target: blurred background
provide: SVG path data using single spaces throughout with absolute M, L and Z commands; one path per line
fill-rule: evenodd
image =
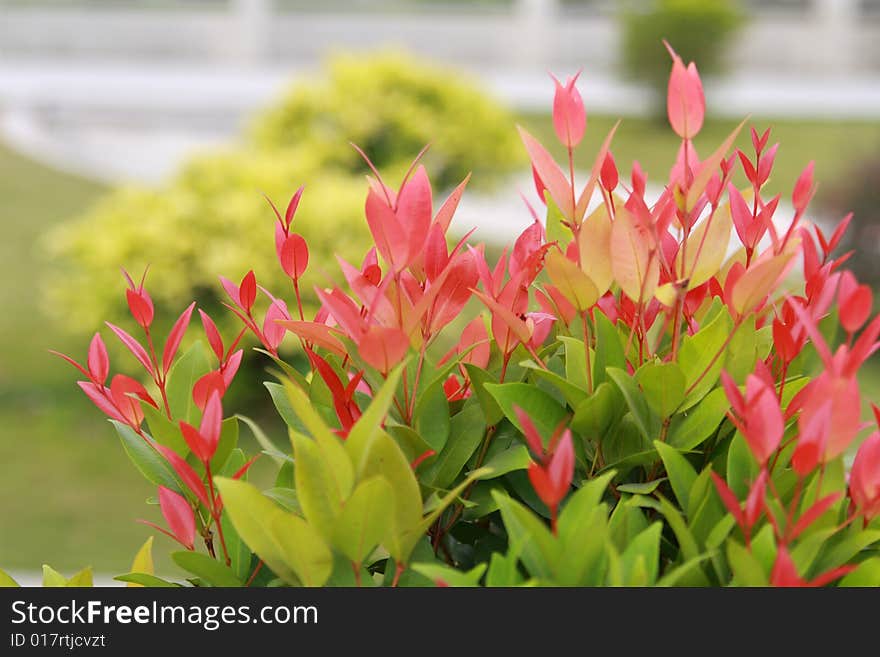
M 746 114 L 758 130 L 773 127 L 771 142 L 782 141 L 770 192 L 783 194 L 782 217 L 794 181 L 807 162 L 815 159 L 818 190 L 810 219 L 830 226 L 852 209 L 856 214 L 848 242 L 860 251 L 851 262 L 862 279 L 880 285 L 880 0 L 351 0 L 0 0 L 0 464 L 0 566 L 17 574 L 35 572 L 43 562 L 69 572 L 89 564 L 104 574 L 125 572 L 148 532 L 135 518 L 159 519 L 157 511 L 143 503 L 153 492 L 126 459 L 114 433 L 76 387 L 74 371 L 46 351 L 53 347 L 83 360 L 90 336 L 106 319 L 126 324 L 121 266 L 137 274 L 150 264 L 148 284 L 164 322 L 195 298 L 220 319 L 216 275 L 238 279 L 252 266 L 271 289 L 276 281 L 270 214 L 261 193 L 282 204 L 301 183 L 308 186 L 297 220 L 312 249 L 312 284 L 334 269 L 332 252 L 358 259 L 365 249 L 363 165 L 347 143 L 360 144 L 394 181 L 426 142 L 433 142 L 426 162 L 439 197 L 472 170 L 473 179 L 453 227 L 461 233 L 477 225 L 476 239 L 495 244 L 506 241 L 531 221 L 518 192 L 535 199 L 528 164 L 515 132 L 517 122 L 552 146 L 550 71 L 561 77 L 582 70 L 579 84 L 588 112 L 588 130 L 578 166 L 590 167 L 594 151 L 618 116 L 625 119 L 612 148 L 622 172 L 638 160 L 658 187 L 669 172 L 679 142 L 665 123 L 663 93 L 670 60 L 660 40 L 665 37 L 686 60 L 695 59 L 704 77 L 709 118 L 695 145 L 708 154 Z M 236 384 L 234 402 L 278 432 L 259 387 L 259 364 Z M 866 369 L 862 388 L 869 400 L 880 398 L 880 369 Z M 131 360 L 113 345 L 113 365 L 130 372 Z

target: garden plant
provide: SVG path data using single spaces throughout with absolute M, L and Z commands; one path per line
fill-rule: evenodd
M 396 186 L 371 161 L 363 213 L 374 245 L 355 263 L 339 258 L 340 278 L 313 289 L 321 307 L 306 315 L 300 281 L 310 264 L 308 240 L 296 223 L 303 187 L 284 205 L 266 207 L 274 222 L 274 252 L 288 282 L 286 290 L 265 288 L 251 270 L 235 281 L 220 278 L 237 331 L 221 331 L 210 314 L 189 304 L 166 336 L 153 329 L 154 307 L 144 279 L 127 276 L 128 328 L 107 324 L 143 369 L 143 379 L 112 373 L 102 334 L 94 335 L 83 364 L 63 355 L 83 376 L 78 386 L 111 421 L 136 468 L 153 484 L 164 524 L 155 528 L 181 544 L 171 558 L 190 575 L 187 582 L 167 582 L 153 573 L 150 538 L 120 580 L 139 585 L 268 586 L 605 586 L 793 586 L 880 585 L 880 410 L 861 398 L 856 373 L 879 346 L 880 316 L 871 318 L 872 292 L 843 267 L 848 256 L 835 254 L 850 218 L 828 233 L 807 219 L 815 184 L 809 163 L 791 191 L 791 217 L 762 192 L 779 146 L 753 128 L 747 151 L 733 148 L 744 122 L 713 153 L 698 154 L 692 142 L 703 124 L 705 105 L 699 74 L 670 49 L 672 65 L 667 98 L 668 120 L 682 144 L 659 198 L 649 198 L 646 175 L 637 164 L 622 178 L 610 150 L 616 126 L 593 157 L 586 180 L 575 180 L 575 161 L 588 120 L 575 78 L 555 82 L 552 122 L 569 158 L 560 165 L 534 137 L 520 129 L 542 205 L 526 204 L 535 220 L 496 261 L 487 262 L 485 247 L 445 237 L 468 179 L 438 203 L 420 154 Z M 289 430 L 289 440 L 271 436 L 223 400 L 243 360 L 246 333 L 274 364 L 266 389 Z M 257 457 L 275 464 L 275 482 L 264 491 L 248 481 L 249 468 Z M 283 341 L 305 352 L 309 367 L 295 368 L 284 359 Z M 88 570 L 68 579 L 46 568 L 47 584 L 88 584 Z M 263 449 L 245 455 L 237 441 L 244 424 Z M 180 347 L 192 322 L 204 337 Z

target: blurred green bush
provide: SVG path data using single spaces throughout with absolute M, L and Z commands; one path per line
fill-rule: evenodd
M 646 83 L 655 91 L 658 113 L 663 108 L 671 63 L 662 43 L 663 39 L 667 40 L 686 63 L 693 61 L 698 62 L 701 75 L 723 73 L 725 48 L 744 21 L 744 15 L 735 0 L 664 0 L 642 1 L 625 3 L 620 13 L 622 32 L 620 50 L 624 72 L 628 77 Z
M 440 195 L 473 170 L 473 184 L 487 186 L 523 163 L 524 155 L 515 135 L 513 116 L 462 76 L 392 52 L 371 56 L 340 56 L 330 61 L 323 78 L 294 85 L 282 100 L 256 118 L 241 145 L 191 159 L 162 189 L 124 187 L 111 192 L 82 217 L 52 230 L 45 241 L 54 263 L 47 275 L 45 295 L 49 309 L 73 330 L 94 330 L 96 318 L 118 321 L 127 316 L 120 266 L 137 276 L 149 265 L 148 285 L 160 315 L 178 312 L 193 298 L 209 310 L 218 304 L 218 273 L 237 281 L 252 266 L 260 283 L 276 293 L 287 293 L 286 281 L 272 255 L 274 217 L 262 193 L 282 206 L 301 183 L 307 187 L 295 221 L 295 230 L 307 236 L 312 257 L 303 290 L 328 283 L 326 271 L 335 271 L 334 254 L 352 258 L 363 254 L 369 237 L 363 213 L 366 168 L 349 142 L 360 145 L 391 182 L 399 180 L 413 157 L 430 141 L 432 146 L 425 160 Z

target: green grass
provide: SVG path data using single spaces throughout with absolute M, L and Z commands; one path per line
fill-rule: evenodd
M 0 147 L 0 223 L 3 229 L 0 247 L 0 433 L 0 568 L 36 570 L 44 562 L 68 572 L 88 564 L 104 574 L 124 572 L 149 531 L 134 521 L 140 517 L 158 521 L 158 512 L 143 503 L 154 492 L 127 461 L 111 428 L 75 387 L 75 371 L 46 352 L 50 348 L 84 355 L 89 336 L 70 334 L 41 314 L 40 277 L 49 264 L 39 252 L 39 240 L 49 226 L 67 220 L 83 210 L 104 190 L 100 185 L 42 167 Z M 842 175 L 880 142 L 880 123 L 844 123 L 786 122 L 775 125 L 774 138 L 783 142 L 771 190 L 787 192 L 808 160 L 816 159 L 816 176 L 822 186 Z M 613 147 L 620 168 L 627 171 L 633 159 L 639 159 L 653 182 L 661 183 L 671 166 L 678 142 L 669 129 L 650 121 L 629 119 L 622 123 Z M 591 156 L 614 121 L 607 117 L 590 116 L 587 135 L 578 166 L 589 167 Z M 734 126 L 733 122 L 709 122 L 696 145 L 704 156 L 720 142 Z M 556 142 L 547 116 L 523 116 L 520 121 L 551 147 Z M 880 401 L 880 367 L 874 366 L 864 371 L 863 388 L 867 399 Z M 172 548 L 170 542 L 159 536 L 155 552 L 160 555 Z M 102 318 L 95 318 L 96 331 Z

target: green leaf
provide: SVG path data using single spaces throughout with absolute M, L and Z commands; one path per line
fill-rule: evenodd
M 333 530 L 333 543 L 352 562 L 360 564 L 388 533 L 395 500 L 391 487 L 384 477 L 373 477 L 359 483 L 345 504 Z
M 686 561 L 680 565 L 668 571 L 661 579 L 657 581 L 656 586 L 661 587 L 671 587 L 676 585 L 694 575 L 702 577 L 702 572 L 699 567 L 701 563 L 710 557 L 711 553 L 705 553 Z
M 654 480 L 648 482 L 621 484 L 617 486 L 617 491 L 621 493 L 630 493 L 635 494 L 648 495 L 655 491 L 661 483 L 666 480 L 666 477 Z
M 734 334 L 724 356 L 724 363 L 723 368 L 736 382 L 744 381 L 748 374 L 753 373 L 755 363 L 759 356 L 757 352 L 761 335 L 755 328 L 755 316 L 748 318 Z M 760 330 L 768 329 L 772 332 L 772 326 L 767 326 Z
M 570 425 L 575 432 L 591 440 L 600 441 L 620 418 L 624 411 L 624 400 L 616 385 L 606 381 L 597 386 L 593 394 L 577 406 Z
M 449 405 L 443 386 L 445 379 L 438 378 L 429 385 L 421 394 L 416 404 L 414 414 L 414 429 L 433 450 L 439 453 L 446 444 L 450 434 L 450 416 Z
M 494 426 L 503 419 L 504 413 L 493 396 L 488 391 L 485 386 L 488 383 L 497 384 L 497 380 L 492 377 L 488 372 L 469 363 L 464 365 L 471 383 L 472 389 L 483 411 L 485 420 L 488 426 Z
M 390 526 L 390 533 L 385 546 L 397 561 L 406 562 L 408 555 L 407 547 L 413 548 L 403 540 L 405 532 L 418 525 L 422 518 L 422 500 L 418 483 L 409 464 L 399 446 L 384 432 L 380 432 L 372 440 L 364 456 L 360 478 L 382 477 L 390 484 L 394 500 L 394 512 Z
M 183 569 L 199 578 L 208 585 L 215 587 L 241 587 L 242 583 L 235 575 L 229 567 L 206 554 L 190 551 L 177 551 L 170 554 L 173 561 Z
M 331 461 L 325 458 L 317 442 L 293 431 L 291 437 L 294 449 L 294 463 L 295 483 L 298 501 L 308 522 L 328 541 L 332 533 L 336 519 L 341 512 L 343 503 L 351 489 L 345 490 L 340 486 L 345 481 L 340 481 Z M 343 457 L 347 460 L 347 456 L 343 453 Z M 351 485 L 350 478 L 347 484 Z M 350 477 L 350 464 L 348 476 Z
M 626 370 L 626 360 L 620 334 L 616 326 L 601 312 L 595 313 L 596 335 L 596 341 L 595 356 L 593 360 L 593 368 L 594 372 L 593 381 L 595 387 L 608 380 L 607 373 L 607 368 L 611 367 Z
M 0 568 L 0 588 L 12 588 L 21 586 L 13 578 Z
M 640 557 L 646 569 L 646 580 L 638 585 L 655 585 L 658 576 L 660 551 L 660 537 L 663 526 L 662 522 L 655 522 L 635 537 L 629 544 L 621 556 L 623 572 L 630 575 L 629 582 L 636 584 L 633 577 L 634 567 Z
M 751 483 L 755 480 L 759 472 L 759 467 L 751 453 L 745 440 L 738 431 L 732 439 L 728 449 L 727 462 L 727 483 L 738 499 L 743 500 L 748 494 Z
M 115 575 L 114 580 L 139 585 L 144 587 L 165 588 L 169 588 L 180 587 L 180 585 L 163 579 L 151 574 L 138 572 L 133 572 L 116 576 Z
M 601 502 L 603 494 L 616 473 L 612 470 L 604 473 L 588 481 L 576 492 L 567 499 L 559 515 L 558 522 L 558 529 L 560 537 L 565 537 L 575 532 L 578 525 L 583 523 Z
M 263 448 L 264 452 L 268 454 L 280 465 L 285 461 L 284 456 L 285 456 L 275 444 L 265 433 L 254 420 L 240 414 L 237 414 L 235 417 L 249 427 L 253 436 L 261 447 Z
M 709 393 L 694 407 L 681 416 L 677 416 L 670 426 L 667 438 L 669 444 L 683 451 L 687 451 L 695 448 L 701 444 L 715 432 L 725 417 L 729 407 L 729 403 L 723 388 L 716 388 Z
M 654 445 L 662 460 L 677 500 L 681 509 L 685 510 L 689 509 L 689 493 L 697 477 L 697 473 L 687 460 L 674 448 L 660 441 L 654 441 Z
M 880 587 L 880 557 L 873 557 L 863 562 L 853 571 L 845 576 L 838 584 L 839 587 Z
M 502 384 L 486 384 L 485 388 L 496 400 L 507 418 L 522 432 L 522 428 L 513 410 L 514 406 L 521 408 L 532 420 L 546 442 L 556 428 L 568 415 L 566 411 L 552 396 L 530 384 L 522 383 L 506 383 Z
M 633 420 L 640 433 L 645 440 L 651 440 L 651 436 L 656 434 L 652 429 L 657 423 L 652 416 L 644 395 L 633 378 L 623 370 L 609 366 L 606 371 L 608 376 L 619 388 L 629 409 Z
M 142 404 L 142 408 L 145 416 L 151 437 L 159 443 L 170 448 L 184 458 L 188 455 L 189 449 L 183 437 L 178 424 L 171 421 L 167 418 L 164 412 L 148 404 Z
M 552 579 L 554 567 L 559 557 L 559 546 L 543 522 L 523 505 L 501 492 L 493 492 L 493 496 L 498 504 L 510 542 L 518 552 L 522 561 L 532 576 L 548 580 Z
M 265 382 L 264 385 L 267 389 L 279 414 L 289 429 L 297 431 L 304 434 L 308 433 L 306 426 L 298 417 L 294 410 L 286 393 L 283 385 L 271 382 Z
M 332 553 L 316 531 L 302 519 L 279 508 L 249 483 L 217 476 L 215 483 L 220 491 L 226 509 L 234 526 L 243 540 L 266 564 L 271 570 L 286 582 L 293 585 L 321 586 L 331 574 L 333 565 Z
M 518 565 L 519 560 L 518 553 L 511 548 L 506 556 L 496 552 L 491 555 L 488 571 L 487 570 L 485 585 L 488 587 L 511 587 L 521 585 L 523 578 L 519 572 Z
M 147 480 L 156 485 L 163 486 L 178 493 L 182 494 L 180 483 L 172 467 L 159 452 L 129 426 L 120 422 L 110 420 L 118 434 L 126 453 L 135 466 Z
M 660 510 L 675 535 L 679 545 L 681 553 L 685 560 L 693 559 L 699 556 L 699 550 L 695 539 L 686 524 L 680 512 L 663 496 L 659 496 Z
M 67 587 L 67 579 L 57 571 L 44 563 L 42 567 L 43 575 L 43 587 Z
M 597 586 L 603 583 L 606 573 L 606 546 L 608 542 L 608 506 L 604 503 L 590 508 L 586 515 L 582 515 L 577 523 L 569 523 L 566 532 L 560 531 L 557 543 L 559 547 L 558 557 L 555 562 L 551 562 L 554 573 L 554 583 L 564 586 Z
M 484 438 L 485 428 L 482 410 L 477 404 L 468 404 L 452 418 L 449 440 L 443 449 L 425 470 L 421 477 L 422 481 L 434 488 L 444 488 L 451 484 L 459 475 Z
M 715 318 L 693 335 L 684 337 L 679 353 L 679 363 L 685 377 L 686 389 L 690 391 L 678 410 L 681 412 L 696 404 L 715 386 L 725 361 L 724 355 L 721 351 L 733 328 L 733 322 L 726 310 L 722 309 Z
M 481 479 L 492 479 L 503 475 L 513 471 L 527 469 L 531 462 L 531 458 L 527 448 L 523 445 L 515 445 L 507 449 L 498 453 L 485 464 L 488 471 Z
M 197 426 L 201 412 L 195 404 L 192 395 L 193 386 L 199 378 L 211 371 L 211 365 L 207 351 L 202 340 L 197 340 L 187 350 L 174 364 L 168 374 L 166 392 L 172 416 L 178 420 L 184 420 L 189 423 Z
M 565 400 L 572 408 L 576 408 L 582 402 L 587 399 L 588 393 L 554 372 L 550 371 L 539 366 L 532 361 L 526 361 L 520 364 L 530 370 L 533 377 L 541 379 L 549 383 L 560 392 Z
M 570 384 L 583 391 L 588 390 L 588 380 L 586 374 L 586 362 L 584 342 L 576 338 L 568 336 L 559 336 L 559 340 L 563 343 L 565 352 L 565 377 Z
M 729 540 L 727 546 L 727 555 L 734 577 L 734 584 L 738 586 L 753 587 L 766 587 L 770 583 L 760 562 L 751 552 L 735 541 Z
M 382 432 L 382 428 L 394 398 L 401 375 L 406 364 L 406 360 L 391 371 L 384 382 L 375 394 L 371 402 L 350 431 L 345 443 L 345 449 L 350 458 L 356 473 L 360 476 L 363 460 L 369 446 L 376 437 Z
M 685 382 L 684 375 L 680 367 L 675 362 L 661 363 L 650 362 L 641 367 L 637 373 L 637 381 L 643 392 L 645 400 L 652 411 L 660 418 L 668 418 L 674 413 L 684 399 L 685 389 Z
M 609 521 L 610 536 L 615 546 L 621 550 L 625 549 L 637 535 L 648 527 L 648 523 L 640 507 L 640 499 L 648 499 L 638 495 L 637 497 L 624 498 L 616 505 Z
M 93 575 L 91 567 L 86 567 L 69 578 L 66 585 L 68 587 L 84 587 L 89 588 L 93 587 Z
M 221 426 L 221 433 L 215 453 L 211 460 L 211 466 L 212 472 L 218 472 L 222 470 L 231 453 L 238 445 L 239 431 L 238 419 L 235 416 L 224 419 Z
M 412 564 L 411 569 L 434 581 L 442 581 L 445 585 L 453 587 L 474 587 L 479 586 L 479 582 L 487 568 L 487 564 L 483 563 L 479 564 L 470 570 L 464 572 L 442 564 L 422 563 Z
M 842 540 L 829 545 L 811 569 L 811 578 L 832 569 L 846 564 L 864 549 L 880 541 L 880 530 L 869 529 L 860 531 L 854 530 L 849 533 L 841 536 Z

